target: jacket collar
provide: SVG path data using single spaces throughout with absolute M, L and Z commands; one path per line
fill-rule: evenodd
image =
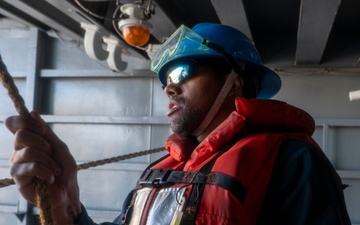
M 196 139 L 191 137 L 183 137 L 176 134 L 171 134 L 165 143 L 165 147 L 172 157 L 177 161 L 183 162 L 189 160 L 196 159 L 196 161 L 200 161 L 208 159 L 211 155 L 215 153 L 232 139 L 235 134 L 240 132 L 244 135 L 259 132 L 292 132 L 305 133 L 310 135 L 314 132 L 315 126 L 313 118 L 307 113 L 300 109 L 280 101 L 270 100 L 250 99 L 238 98 L 235 103 L 236 105 L 236 111 L 232 112 L 226 120 L 225 120 L 204 139 L 201 143 L 197 145 Z

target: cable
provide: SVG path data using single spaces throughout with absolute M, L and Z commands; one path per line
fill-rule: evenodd
M 105 17 L 101 15 L 94 13 L 89 9 L 87 8 L 81 3 L 80 2 L 79 0 L 74 0 L 78 6 L 82 9 L 87 13 L 97 18 L 102 19 L 108 21 L 118 20 L 121 18 L 115 19 L 117 18 L 111 18 Z M 119 2 L 121 1 L 116 1 Z

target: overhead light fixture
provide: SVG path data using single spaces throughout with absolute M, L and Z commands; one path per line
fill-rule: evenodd
M 114 12 L 112 18 L 107 18 L 93 12 L 89 9 L 84 6 L 79 0 L 74 0 L 82 10 L 95 17 L 104 20 L 111 20 L 114 29 L 121 38 L 128 44 L 132 46 L 145 51 L 147 49 L 143 47 L 149 40 L 152 29 L 152 24 L 146 21 L 150 19 L 152 14 L 155 14 L 155 5 L 153 4 L 153 0 L 140 0 L 135 1 L 132 3 L 121 4 L 121 0 L 116 0 L 116 7 Z M 99 1 L 108 1 L 106 0 L 96 0 Z M 144 4 L 145 1 L 148 3 Z
M 144 1 L 139 1 L 135 3 L 124 4 L 120 8 L 121 13 L 120 17 L 120 21 L 118 23 L 118 27 L 121 32 L 123 38 L 128 44 L 136 47 L 140 47 L 145 45 L 149 41 L 152 28 L 152 24 L 147 21 L 151 16 L 151 14 L 154 14 L 154 6 L 150 0 L 146 8 L 141 7 Z

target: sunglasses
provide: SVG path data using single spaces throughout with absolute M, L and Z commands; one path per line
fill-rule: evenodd
M 224 72 L 228 67 L 228 75 L 233 71 L 235 66 L 231 63 L 230 63 L 228 59 L 220 58 L 200 58 L 198 59 L 192 59 L 182 60 L 172 65 L 169 69 L 165 70 L 164 77 L 165 78 L 162 83 L 163 84 L 162 88 L 165 89 L 166 86 L 170 84 L 174 84 L 178 85 L 195 75 L 198 74 L 199 67 L 204 66 L 214 66 L 217 68 L 223 68 L 220 73 Z M 238 67 L 240 63 L 237 65 Z
M 166 73 L 166 84 L 162 86 L 163 90 L 167 85 L 172 84 L 180 84 L 187 79 L 192 76 L 195 75 L 199 66 L 196 61 L 192 60 L 189 60 L 185 62 L 178 63 L 171 67 Z

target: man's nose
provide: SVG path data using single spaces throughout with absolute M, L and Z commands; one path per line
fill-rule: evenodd
M 181 91 L 180 85 L 174 84 L 175 83 L 170 83 L 166 86 L 163 86 L 163 90 L 166 95 L 170 98 L 171 96 L 178 95 L 182 92 Z

